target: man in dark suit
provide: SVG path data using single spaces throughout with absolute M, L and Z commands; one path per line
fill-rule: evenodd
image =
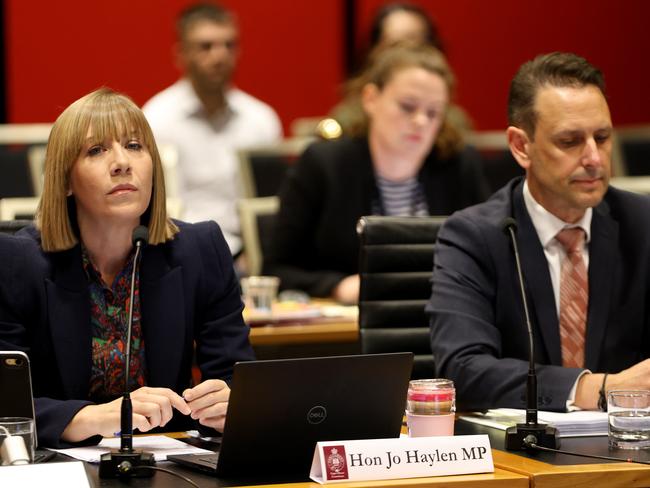
M 525 406 L 525 381 L 528 370 L 528 337 L 511 240 L 503 230 L 504 218 L 514 218 L 532 324 L 538 367 L 538 394 L 541 409 L 562 411 L 570 408 L 595 409 L 601 406 L 607 389 L 650 388 L 649 327 L 650 230 L 646 224 L 650 210 L 650 199 L 608 187 L 612 145 L 612 125 L 601 72 L 577 55 L 552 52 L 521 66 L 510 87 L 508 140 L 512 154 L 526 172 L 525 179 L 514 179 L 486 202 L 453 214 L 441 229 L 436 247 L 432 297 L 427 309 L 431 316 L 431 342 L 438 375 L 455 380 L 460 409 L 477 409 Z M 567 245 L 567 235 L 575 241 Z

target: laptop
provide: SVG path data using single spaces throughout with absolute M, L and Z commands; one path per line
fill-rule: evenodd
M 221 478 L 238 477 L 262 474 L 269 480 L 308 479 L 315 446 L 318 441 L 399 437 L 413 360 L 413 353 L 380 354 L 255 361 L 235 364 L 226 424 L 219 452 L 213 456 L 200 455 L 169 455 L 168 460 L 212 473 Z

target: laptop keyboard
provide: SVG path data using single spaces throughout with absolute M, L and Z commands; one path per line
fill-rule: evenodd
M 213 466 L 216 469 L 219 456 L 219 453 L 209 454 L 211 455 L 200 456 L 199 461 Z

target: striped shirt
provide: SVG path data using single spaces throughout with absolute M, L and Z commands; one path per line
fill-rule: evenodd
M 381 215 L 394 216 L 425 216 L 429 215 L 428 205 L 423 190 L 416 176 L 407 180 L 398 182 L 390 181 L 375 174 L 375 178 L 379 192 L 380 200 L 373 205 L 373 213 Z

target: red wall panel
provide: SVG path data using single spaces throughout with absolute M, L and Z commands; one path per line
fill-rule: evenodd
M 647 59 L 650 37 L 647 21 L 650 13 L 650 2 L 635 0 L 612 2 L 588 0 L 490 0 L 421 0 L 416 2 L 430 12 L 438 23 L 459 82 L 458 101 L 470 113 L 479 129 L 500 129 L 505 126 L 506 99 L 509 80 L 522 62 L 542 52 L 561 50 L 576 51 L 603 69 L 608 85 L 613 118 L 617 125 L 650 122 L 650 64 Z M 174 17 L 191 0 L 66 0 L 58 2 L 37 2 L 26 0 L 6 0 L 8 119 L 12 122 L 51 122 L 68 103 L 100 85 L 107 85 L 128 93 L 140 104 L 180 76 L 173 63 Z M 236 81 L 239 86 L 276 107 L 286 127 L 294 117 L 325 114 L 336 101 L 343 75 L 343 1 L 257 0 L 225 0 L 239 16 L 242 36 L 242 53 Z M 360 41 L 367 33 L 369 19 L 381 0 L 356 0 Z
M 10 122 L 52 122 L 64 107 L 87 92 L 104 85 L 123 91 L 140 104 L 178 78 L 179 73 L 174 64 L 173 47 L 175 40 L 174 22 L 178 12 L 193 1 L 187 0 L 67 0 L 59 2 L 37 2 L 22 0 L 6 0 L 8 118 Z M 338 98 L 338 89 L 343 77 L 342 46 L 343 42 L 341 1 L 331 1 L 314 3 L 295 0 L 275 0 L 271 2 L 253 0 L 223 1 L 237 13 L 240 22 L 242 53 L 235 81 L 240 87 L 274 106 L 286 125 L 296 117 L 325 114 Z
M 509 81 L 521 64 L 539 54 L 554 51 L 570 51 L 581 55 L 600 68 L 605 74 L 614 124 L 629 124 L 648 123 L 650 119 L 650 66 L 647 53 L 650 48 L 650 30 L 647 25 L 650 14 L 650 2 L 643 0 L 598 1 L 590 0 L 421 0 L 412 2 L 424 8 L 436 21 L 445 44 L 447 54 L 459 81 L 457 101 L 470 113 L 478 129 L 500 129 L 506 126 L 506 104 Z M 360 44 L 365 40 L 372 15 L 378 7 L 388 2 L 380 0 L 358 0 L 357 7 L 359 28 L 357 40 Z

